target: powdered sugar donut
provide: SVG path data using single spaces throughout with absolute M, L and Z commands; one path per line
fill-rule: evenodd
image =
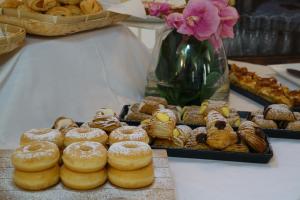
M 33 172 L 40 171 L 50 168 L 56 165 L 59 159 L 60 154 L 59 151 L 58 146 L 53 143 L 45 141 L 35 141 L 20 147 L 16 149 L 14 153 L 12 155 L 12 162 L 15 168 L 21 171 L 29 172 Z
M 80 128 L 75 128 L 67 132 L 65 135 L 64 145 L 67 146 L 75 142 L 84 141 L 92 141 L 101 143 L 105 145 L 107 141 L 108 137 L 105 131 L 101 130 L 102 129 L 94 128 L 82 127 Z
M 40 128 L 36 129 L 32 129 L 27 131 L 22 134 L 20 141 L 20 145 L 25 145 L 33 141 L 46 141 L 55 143 L 59 148 L 61 148 L 63 147 L 64 137 L 62 133 L 58 130 L 57 129 L 43 128 Z
M 154 179 L 154 169 L 152 163 L 148 165 L 147 166 L 140 169 L 127 171 L 114 168 L 110 166 L 108 166 L 108 178 L 111 183 L 117 186 L 124 188 L 133 189 L 145 187 L 153 183 Z
M 101 169 L 106 165 L 107 159 L 107 151 L 105 147 L 100 143 L 91 141 L 84 141 L 80 142 L 72 143 L 71 145 L 67 146 L 63 153 L 62 160 L 63 158 L 64 165 L 68 168 L 77 172 L 93 172 L 97 171 Z
M 125 126 L 118 128 L 111 132 L 109 136 L 109 143 L 110 145 L 117 142 L 126 141 L 140 141 L 148 144 L 149 140 L 149 138 L 146 131 L 142 128 L 141 127 L 129 126 Z
M 138 169 L 144 167 L 148 165 L 152 162 L 152 152 L 151 147 L 147 144 L 143 142 L 135 141 L 125 141 L 121 142 L 115 143 L 111 145 L 108 151 L 108 163 L 113 167 L 120 170 L 133 170 Z
M 55 166 L 48 169 L 42 171 L 32 172 L 27 172 L 16 170 L 14 170 L 13 177 L 14 182 L 17 186 L 27 190 L 40 190 L 45 189 L 54 185 L 59 181 L 59 167 L 57 163 Z
M 73 171 L 64 166 L 62 166 L 60 172 L 60 176 L 62 181 L 64 185 L 70 188 L 80 190 L 86 190 L 95 188 L 105 183 L 107 179 L 107 172 L 106 168 L 104 168 L 98 171 L 92 172 L 83 172 L 85 173 L 77 172 Z

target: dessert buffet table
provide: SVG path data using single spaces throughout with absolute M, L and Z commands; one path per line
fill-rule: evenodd
M 22 131 L 32 128 L 49 127 L 58 116 L 65 115 L 81 121 L 86 121 L 94 114 L 96 109 L 102 107 L 110 107 L 120 112 L 122 105 L 139 100 L 143 94 L 147 72 L 146 67 L 150 60 L 150 55 L 145 46 L 138 41 L 128 28 L 121 26 L 115 26 L 101 30 L 83 33 L 68 37 L 50 38 L 28 37 L 26 46 L 19 50 L 0 58 L 0 149 L 12 149 L 18 146 L 18 139 Z M 274 151 L 274 156 L 268 164 L 258 164 L 183 158 L 169 158 L 171 172 L 175 182 L 177 199 L 228 200 L 278 199 L 293 200 L 300 199 L 300 175 L 299 171 L 300 165 L 300 140 L 276 139 L 271 138 L 270 141 Z M 232 91 L 230 97 L 230 106 L 240 110 L 254 110 L 262 106 Z

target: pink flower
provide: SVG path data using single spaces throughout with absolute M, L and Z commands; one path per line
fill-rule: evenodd
M 219 11 L 219 15 L 221 19 L 220 25 L 218 31 L 219 35 L 223 38 L 233 38 L 234 36 L 233 26 L 237 23 L 239 16 L 238 12 L 237 11 L 234 7 L 228 6 L 223 8 Z
M 211 0 L 216 7 L 218 7 L 218 9 L 221 9 L 227 6 L 228 6 L 228 0 Z
M 202 41 L 210 38 L 211 35 L 217 31 L 220 22 L 220 18 L 218 14 L 218 10 L 216 6 L 209 0 L 190 0 L 187 5 L 183 12 L 184 23 L 179 27 L 177 31 L 182 34 L 191 35 L 192 35 L 199 40 Z
M 173 14 L 169 14 L 166 18 L 166 22 L 169 27 L 178 29 L 183 23 L 184 22 L 183 15 L 180 13 L 171 13 Z
M 149 9 L 148 7 L 149 15 L 158 17 L 163 15 L 167 15 L 169 14 L 171 9 L 169 4 L 167 3 L 166 3 L 153 2 L 149 3 Z

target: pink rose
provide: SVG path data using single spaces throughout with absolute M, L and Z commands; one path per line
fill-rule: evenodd
M 148 7 L 149 15 L 158 17 L 163 15 L 167 15 L 169 14 L 171 9 L 169 4 L 167 3 L 166 3 L 153 2 L 149 3 L 149 9 Z
M 202 41 L 210 38 L 210 36 L 216 32 L 218 28 L 220 22 L 220 18 L 218 14 L 218 10 L 216 6 L 209 0 L 190 0 L 187 5 L 183 12 L 184 23 L 179 27 L 177 31 L 182 34 L 191 35 L 192 35 L 199 40 Z
M 178 29 L 183 23 L 184 22 L 183 15 L 180 13 L 171 13 L 173 14 L 169 14 L 166 18 L 166 22 L 169 27 Z

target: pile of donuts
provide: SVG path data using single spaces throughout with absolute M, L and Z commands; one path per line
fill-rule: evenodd
M 13 152 L 11 159 L 15 169 L 13 176 L 14 183 L 21 188 L 29 190 L 42 190 L 57 184 L 60 179 L 65 186 L 72 189 L 83 190 L 92 189 L 101 186 L 108 180 L 113 184 L 120 187 L 133 189 L 149 186 L 154 180 L 154 170 L 152 162 L 152 152 L 151 148 L 148 144 L 149 138 L 145 130 L 139 127 L 128 126 L 113 127 L 111 122 L 105 123 L 111 125 L 105 127 L 111 131 L 109 135 L 102 129 L 89 127 L 87 123 L 80 127 L 70 118 L 60 117 L 55 121 L 53 129 L 49 128 L 32 129 L 23 133 L 20 140 L 20 147 Z M 95 115 L 102 119 L 103 125 L 105 120 L 114 118 L 115 114 L 109 110 L 102 110 Z

